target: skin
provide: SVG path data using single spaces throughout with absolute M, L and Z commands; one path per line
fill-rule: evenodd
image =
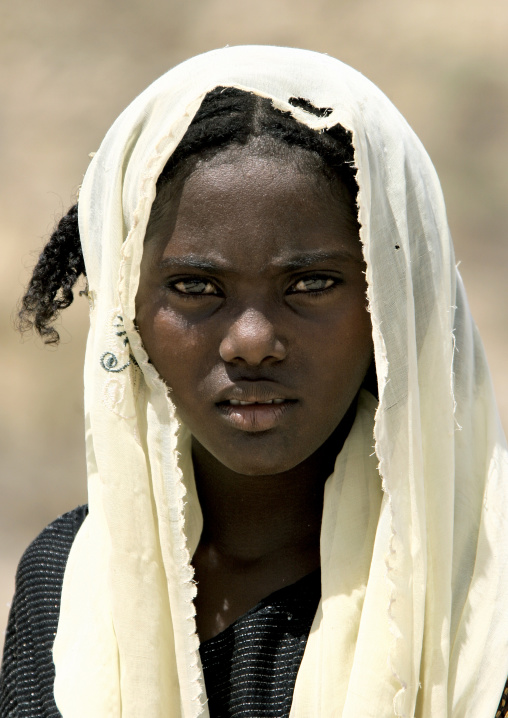
M 196 604 L 198 632 L 202 641 L 215 635 L 271 592 L 295 581 L 319 566 L 319 541 L 324 485 L 354 419 L 356 398 L 372 359 L 371 325 L 366 307 L 364 265 L 352 199 L 338 181 L 327 179 L 317 159 L 304 149 L 278 147 L 258 139 L 245 147 L 229 147 L 206 161 L 197 161 L 189 173 L 162 192 L 148 227 L 136 305 L 138 327 L 150 359 L 171 389 L 171 397 L 193 436 L 193 460 L 204 525 L 200 543 L 193 559 L 198 589 Z M 258 402 L 249 406 L 237 406 L 238 400 Z

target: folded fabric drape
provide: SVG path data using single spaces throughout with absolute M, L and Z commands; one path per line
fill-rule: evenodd
M 322 597 L 296 681 L 291 718 L 376 718 L 398 716 L 425 718 L 489 718 L 494 715 L 508 672 L 508 515 L 508 455 L 494 400 L 489 372 L 455 263 L 439 181 L 422 144 L 387 98 L 361 74 L 331 57 L 297 49 L 251 46 L 226 48 L 195 57 L 171 70 L 135 99 L 112 126 L 86 173 L 79 199 L 79 220 L 89 286 L 91 324 L 85 360 L 85 409 L 90 512 L 73 544 L 64 579 L 60 618 L 54 651 L 56 669 L 55 698 L 63 717 L 194 718 L 208 714 L 195 630 L 191 558 L 199 540 L 202 520 L 194 483 L 188 429 L 179 421 L 166 387 L 148 360 L 135 325 L 135 302 L 145 232 L 158 176 L 186 130 L 206 93 L 217 86 L 233 86 L 271 98 L 274 105 L 319 132 L 338 123 L 352 132 L 359 189 L 358 201 L 380 400 L 363 392 L 355 422 L 326 486 L 321 542 Z M 327 117 L 317 117 L 287 102 L 293 96 L 333 110 Z

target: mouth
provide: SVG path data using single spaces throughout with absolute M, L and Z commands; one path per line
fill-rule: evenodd
M 285 399 L 283 398 L 275 398 L 270 400 L 262 401 L 245 401 L 233 399 L 230 399 L 228 403 L 232 406 L 240 406 L 263 405 L 270 405 L 277 404 L 279 405 L 284 403 Z
M 217 408 L 228 423 L 237 429 L 248 432 L 261 432 L 274 429 L 295 406 L 298 401 L 277 397 L 261 401 L 231 399 L 217 403 Z

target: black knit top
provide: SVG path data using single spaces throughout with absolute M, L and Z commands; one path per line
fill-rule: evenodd
M 60 600 L 64 572 L 71 545 L 87 513 L 87 506 L 76 509 L 59 518 L 47 527 L 27 549 L 20 562 L 16 577 L 16 590 L 11 608 L 6 636 L 0 684 L 0 718 L 61 718 L 53 697 L 54 667 L 52 656 L 52 648 L 59 618 Z
M 211 718 L 285 718 L 289 716 L 294 685 L 320 595 L 320 572 L 315 572 L 297 582 L 270 595 L 217 636 L 202 643 L 200 648 Z M 61 718 L 53 697 L 54 669 L 51 651 L 57 628 L 64 571 L 71 545 L 87 513 L 87 507 L 79 507 L 51 523 L 28 548 L 21 560 L 16 577 L 16 590 L 9 617 L 0 682 L 0 718 Z M 508 718 L 508 682 L 495 717 Z
M 285 718 L 289 716 L 294 686 L 308 636 L 321 595 L 320 571 L 318 570 L 295 583 L 271 594 L 218 635 L 202 643 L 200 651 L 209 704 L 211 718 L 261 718 L 265 716 Z

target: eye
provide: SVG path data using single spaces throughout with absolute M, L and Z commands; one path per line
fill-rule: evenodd
M 331 288 L 337 285 L 338 279 L 327 276 L 311 276 L 302 278 L 295 282 L 289 289 L 289 293 L 293 294 L 298 293 L 312 293 L 321 292 Z
M 218 295 L 219 293 L 216 286 L 210 281 L 200 278 L 186 278 L 171 282 L 169 288 L 177 293 L 185 295 L 201 296 L 208 295 Z

